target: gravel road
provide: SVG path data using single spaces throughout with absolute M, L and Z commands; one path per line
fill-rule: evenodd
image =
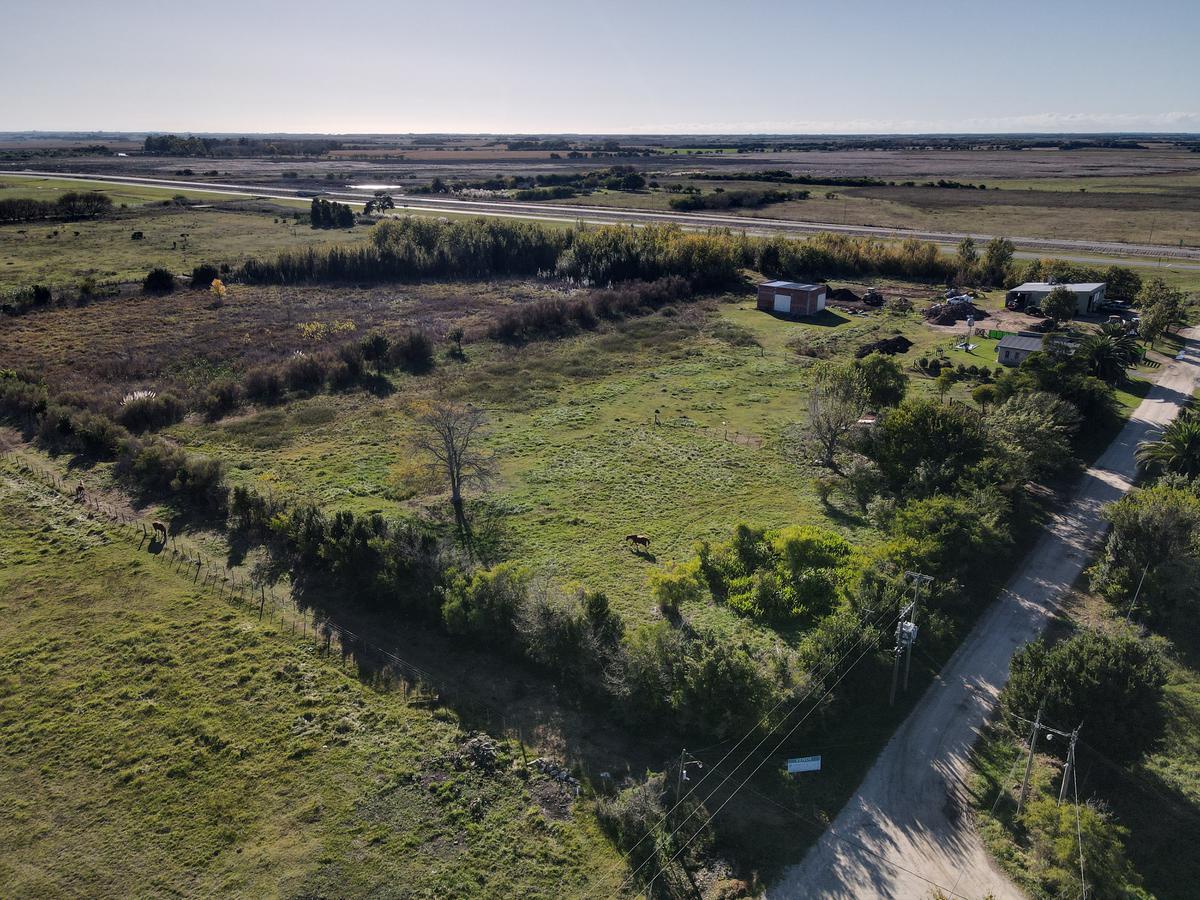
M 1041 633 L 1053 615 L 1057 596 L 1074 582 L 1104 536 L 1103 507 L 1130 489 L 1135 470 L 1134 452 L 1138 443 L 1175 416 L 1200 383 L 1200 328 L 1191 328 L 1182 357 L 1164 367 L 1158 381 L 1103 456 L 1082 477 L 1069 502 L 1052 520 L 1017 574 L 977 624 L 880 755 L 855 794 L 801 863 L 790 868 L 766 896 L 773 898 L 922 898 L 938 889 L 951 897 L 1014 900 L 1024 895 L 997 869 L 976 833 L 964 781 L 969 776 L 969 753 L 1008 676 L 1008 663 L 1015 650 Z

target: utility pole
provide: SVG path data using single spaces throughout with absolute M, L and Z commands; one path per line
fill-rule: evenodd
M 1058 806 L 1062 804 L 1066 796 L 1068 783 L 1073 775 L 1073 771 L 1075 766 L 1075 750 L 1079 732 L 1082 726 L 1082 724 L 1071 733 L 1069 746 L 1065 764 L 1063 770 L 1062 782 L 1058 799 Z
M 1020 796 L 1017 807 L 1017 815 L 1019 816 L 1026 800 L 1033 766 L 1033 762 L 1036 745 L 1041 727 L 1041 719 L 1045 703 L 1044 699 L 1039 708 L 1030 737 L 1027 762 Z
M 912 646 L 915 641 L 918 629 L 914 622 L 922 588 L 932 582 L 932 577 L 918 572 L 904 572 L 905 581 L 912 581 L 914 586 L 913 599 L 903 608 L 896 626 L 893 668 L 889 705 L 894 706 L 899 678 L 901 656 L 905 656 L 904 689 L 907 690 L 910 671 Z
M 889 701 L 889 706 L 894 706 L 896 695 L 901 656 L 903 651 L 903 626 L 906 624 L 905 619 L 910 607 L 906 607 L 900 619 L 897 623 L 895 638 L 894 662 Z
M 703 763 L 699 760 L 689 754 L 686 748 L 681 749 L 680 760 L 678 765 L 675 798 L 675 803 L 678 804 L 680 799 L 681 786 L 682 780 L 689 780 L 686 771 L 688 766 L 694 765 L 698 768 L 703 768 Z
M 910 627 L 907 632 L 903 689 L 907 693 L 913 643 L 916 638 L 916 617 L 922 589 L 932 583 L 932 576 L 916 572 L 905 572 L 905 578 L 913 581 L 914 591 L 910 614 L 908 620 Z

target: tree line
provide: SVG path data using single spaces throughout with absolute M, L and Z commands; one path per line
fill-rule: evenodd
M 0 199 L 0 223 L 26 222 L 51 219 L 58 220 L 67 220 L 92 219 L 109 213 L 113 206 L 111 198 L 107 195 L 99 192 L 66 192 L 54 201 L 48 201 L 26 198 Z
M 448 222 L 408 216 L 375 225 L 369 242 L 359 245 L 308 248 L 283 252 L 273 259 L 251 259 L 238 271 L 238 279 L 247 283 L 362 282 L 399 281 L 423 277 L 479 277 L 554 273 L 589 284 L 606 285 L 633 279 L 651 281 L 674 274 L 688 279 L 696 289 L 720 288 L 737 283 L 746 267 L 770 276 L 815 280 L 832 277 L 870 274 L 947 281 L 959 271 L 955 260 L 941 255 L 934 243 L 910 239 L 897 243 L 823 232 L 804 241 L 782 237 L 755 238 L 718 229 L 704 233 L 688 232 L 675 225 L 581 227 L 567 230 L 551 229 L 536 223 L 477 219 Z

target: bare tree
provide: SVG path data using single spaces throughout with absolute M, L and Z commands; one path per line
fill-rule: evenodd
M 801 428 L 801 435 L 818 450 L 818 463 L 836 470 L 836 454 L 867 408 L 868 395 L 861 375 L 849 366 L 820 364 L 814 367 L 814 380 L 808 403 L 809 420 Z
M 416 447 L 431 456 L 430 465 L 437 475 L 448 482 L 456 521 L 460 529 L 466 534 L 467 526 L 463 503 L 464 490 L 473 485 L 485 489 L 495 475 L 495 457 L 479 446 L 489 423 L 484 411 L 475 407 L 450 401 L 436 401 L 423 410 L 418 419 L 420 429 L 414 442 Z

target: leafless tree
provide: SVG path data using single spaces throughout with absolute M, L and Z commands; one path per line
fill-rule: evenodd
M 813 366 L 814 380 L 808 403 L 808 421 L 798 429 L 800 438 L 817 449 L 819 464 L 836 470 L 836 454 L 867 408 L 867 394 L 861 376 L 850 367 L 827 364 Z
M 480 447 L 482 439 L 486 434 L 489 422 L 484 411 L 476 407 L 449 401 L 435 401 L 423 410 L 418 419 L 419 431 L 414 442 L 416 447 L 431 456 L 430 466 L 440 478 L 444 478 L 449 484 L 452 504 L 458 526 L 465 534 L 467 525 L 463 504 L 464 490 L 471 486 L 485 489 L 494 476 L 496 468 L 494 456 Z

